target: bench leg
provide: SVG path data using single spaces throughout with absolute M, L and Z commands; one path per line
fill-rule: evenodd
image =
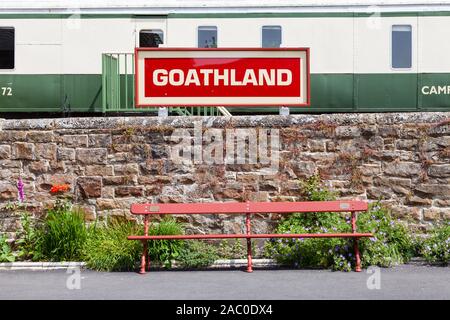
M 361 272 L 361 265 L 360 254 L 358 244 L 358 238 L 355 238 L 354 241 L 354 248 L 356 263 L 355 271 L 357 272 Z
M 253 273 L 252 266 L 252 247 L 251 238 L 247 238 L 247 261 L 248 263 L 247 268 L 247 272 L 251 273 L 252 271 Z M 246 215 L 246 234 L 249 235 L 251 234 L 251 216 L 248 212 Z
M 148 254 L 148 252 L 147 241 L 142 241 L 143 243 L 143 252 L 141 258 L 141 263 L 140 274 L 145 274 L 146 270 L 146 262 Z
M 249 272 L 249 273 L 253 272 L 252 265 L 252 252 L 251 243 L 251 239 L 247 239 L 247 257 L 248 263 L 247 268 L 247 272 Z

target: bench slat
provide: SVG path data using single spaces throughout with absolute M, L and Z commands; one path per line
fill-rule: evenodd
M 297 202 L 247 202 L 243 203 L 237 202 L 213 203 L 203 203 L 163 204 L 132 204 L 131 209 L 131 213 L 136 215 L 155 214 L 232 214 L 255 213 L 267 213 L 320 212 L 337 212 L 366 211 L 369 205 L 363 201 L 343 201 L 319 201 Z
M 128 239 L 131 240 L 177 240 L 200 239 L 218 239 L 241 238 L 333 238 L 352 238 L 371 237 L 374 235 L 371 233 L 337 233 L 331 234 L 251 234 L 250 235 L 244 234 L 219 234 L 197 235 L 169 235 L 147 236 L 129 236 Z

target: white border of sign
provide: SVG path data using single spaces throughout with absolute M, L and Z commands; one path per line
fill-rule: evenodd
M 136 48 L 135 53 L 135 101 L 136 107 L 174 106 L 310 106 L 310 78 L 309 55 L 309 48 L 210 48 L 206 49 L 200 48 Z M 234 57 L 239 58 L 251 58 L 255 57 L 260 58 L 284 58 L 288 57 L 300 58 L 301 63 L 300 68 L 300 85 L 301 93 L 300 97 L 157 97 L 145 98 L 144 89 L 144 60 L 147 58 L 187 58 L 209 58 L 213 57 L 222 58 Z

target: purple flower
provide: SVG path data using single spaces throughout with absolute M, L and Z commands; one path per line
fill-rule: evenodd
M 24 184 L 20 176 L 19 179 L 17 183 L 18 192 L 18 196 L 19 202 L 23 203 L 25 198 L 24 189 Z

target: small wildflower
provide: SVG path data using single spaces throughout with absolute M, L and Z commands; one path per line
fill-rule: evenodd
M 18 198 L 19 202 L 23 203 L 25 199 L 24 190 L 24 184 L 20 176 L 17 183 L 18 193 Z

